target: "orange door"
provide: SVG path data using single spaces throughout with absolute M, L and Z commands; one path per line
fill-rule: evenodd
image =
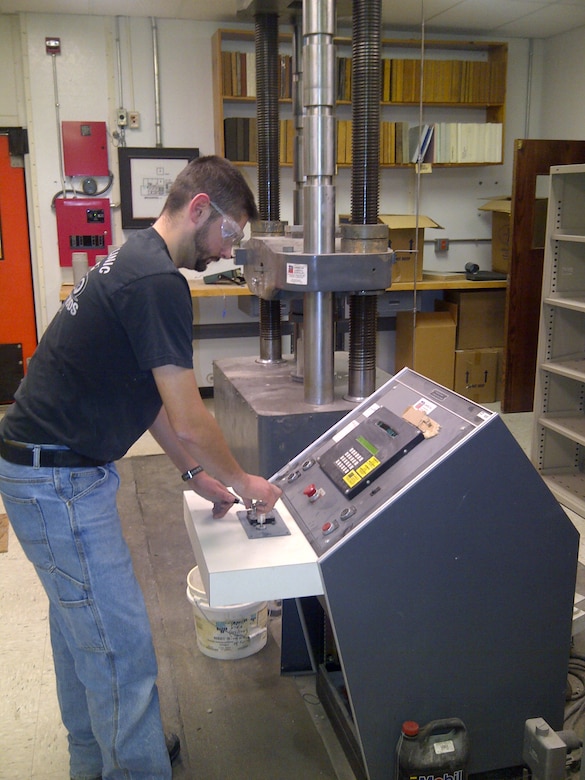
M 9 402 L 26 369 L 27 362 L 37 345 L 30 248 L 25 190 L 24 167 L 14 167 L 11 161 L 8 136 L 0 134 L 0 403 Z

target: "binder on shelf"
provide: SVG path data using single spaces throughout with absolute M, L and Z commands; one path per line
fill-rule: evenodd
M 415 163 L 424 161 L 426 155 L 433 135 L 434 125 L 423 124 L 422 126 L 418 125 L 411 127 L 409 131 L 409 148 L 410 162 Z
M 249 97 L 256 97 L 256 57 L 255 52 L 248 52 L 246 55 L 246 95 Z
M 409 163 L 409 123 L 405 121 L 395 122 L 395 136 L 396 140 L 395 159 L 397 164 Z
M 237 161 L 237 118 L 235 117 L 224 118 L 224 149 L 225 157 L 231 161 Z

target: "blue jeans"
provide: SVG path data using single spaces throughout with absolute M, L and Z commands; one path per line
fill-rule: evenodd
M 37 468 L 14 465 L 0 458 L 0 491 L 10 522 L 28 558 L 34 565 L 49 599 L 51 638 L 62 719 L 69 734 L 70 774 L 76 780 L 89 780 L 100 776 L 109 780 L 170 780 L 171 769 L 162 726 L 156 682 L 157 668 L 147 611 L 122 531 L 115 501 L 120 478 L 114 465 L 84 468 Z

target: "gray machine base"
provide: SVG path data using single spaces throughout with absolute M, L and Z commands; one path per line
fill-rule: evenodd
M 335 356 L 335 399 L 333 403 L 320 406 L 309 405 L 304 400 L 304 389 L 302 384 L 291 379 L 296 364 L 291 358 L 282 363 L 261 364 L 253 357 L 226 359 L 214 362 L 214 409 L 216 418 L 238 462 L 248 471 L 268 478 L 355 407 L 356 403 L 343 400 L 348 386 L 347 353 L 337 352 Z M 376 375 L 376 387 L 381 386 L 390 376 L 378 368 Z

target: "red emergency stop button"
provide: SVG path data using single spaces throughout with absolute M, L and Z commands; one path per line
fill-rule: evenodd
M 303 493 L 309 498 L 313 497 L 316 494 L 317 490 L 315 484 L 310 483 L 303 491 Z
M 333 522 L 328 521 L 322 525 L 322 531 L 323 535 L 327 535 L 331 533 L 335 530 L 335 526 Z

